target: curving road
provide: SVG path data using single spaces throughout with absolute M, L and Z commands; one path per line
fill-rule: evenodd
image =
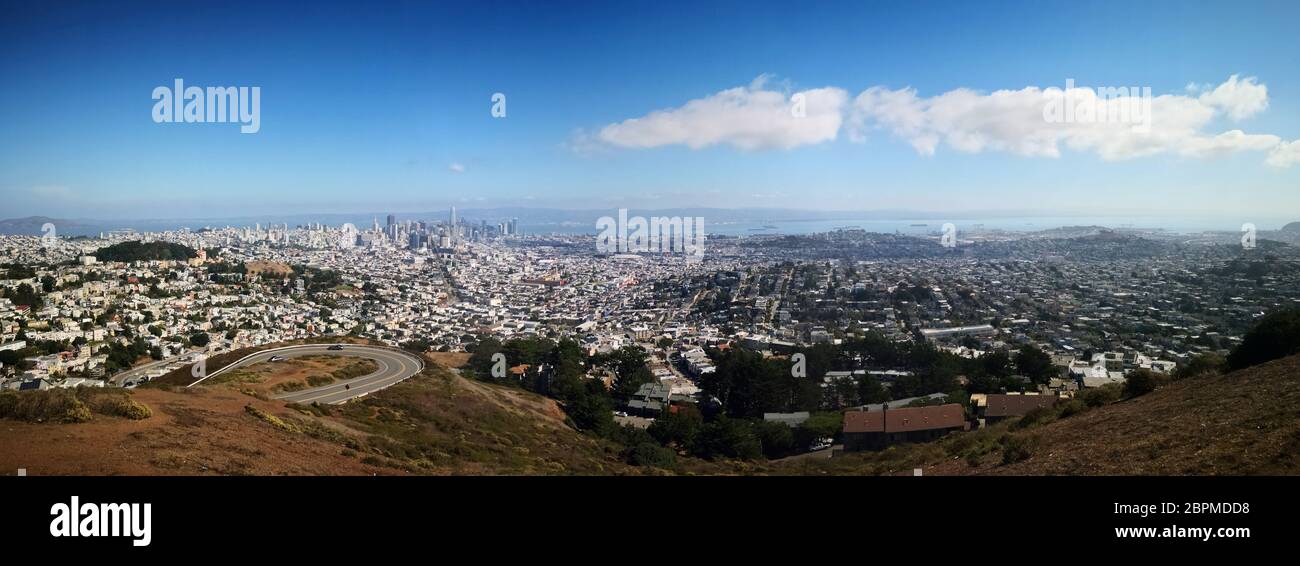
M 208 376 L 213 377 L 236 368 L 267 362 L 273 355 L 289 358 L 318 355 L 332 355 L 372 359 L 380 368 L 374 373 L 318 387 L 280 394 L 272 398 L 299 403 L 340 404 L 352 399 L 383 389 L 402 381 L 422 371 L 425 365 L 419 357 L 401 351 L 362 345 L 345 344 L 342 350 L 328 350 L 330 344 L 300 345 L 264 350 L 248 356 Z

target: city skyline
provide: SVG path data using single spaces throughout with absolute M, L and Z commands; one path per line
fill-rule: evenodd
M 571 4 L 560 10 L 534 6 L 407 6 L 360 16 L 344 5 L 324 4 L 306 15 L 278 7 L 150 9 L 148 5 L 53 10 L 18 4 L 4 26 L 6 88 L 0 91 L 0 116 L 12 132 L 0 144 L 0 187 L 8 218 L 202 218 L 309 213 L 403 212 L 513 206 L 571 209 L 742 207 L 828 211 L 917 210 L 939 214 L 986 213 L 1012 209 L 1067 216 L 1230 216 L 1273 219 L 1299 204 L 1294 141 L 1300 137 L 1300 85 L 1284 55 L 1300 46 L 1286 25 L 1296 6 L 1262 1 L 1249 10 L 1214 5 L 1196 19 L 1168 20 L 1175 4 L 1060 6 L 1050 12 L 1027 2 L 978 7 L 916 4 L 905 8 L 835 3 L 801 7 L 720 5 L 685 14 L 647 3 Z M 1071 79 L 1078 85 L 1148 87 L 1154 96 L 1153 135 L 1144 137 L 1116 130 L 1058 130 L 1033 120 L 1042 90 L 1065 87 Z M 247 135 L 231 124 L 154 123 L 150 91 L 180 78 L 188 85 L 261 87 L 261 130 Z M 803 93 L 807 112 L 801 119 L 780 114 Z M 504 117 L 494 117 L 495 93 L 505 94 Z

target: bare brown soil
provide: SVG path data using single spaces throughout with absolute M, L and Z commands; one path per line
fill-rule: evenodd
M 0 468 L 7 472 L 24 467 L 29 475 L 344 475 L 398 472 L 392 469 L 362 464 L 358 459 L 344 456 L 339 445 L 282 431 L 257 420 L 245 411 L 245 405 L 252 405 L 272 413 L 286 413 L 282 403 L 263 401 L 223 388 L 194 388 L 187 390 L 136 389 L 131 397 L 152 409 L 152 417 L 138 421 L 97 415 L 91 422 L 75 424 L 37 424 L 0 420 Z
M 252 276 L 265 274 L 279 276 L 283 277 L 292 275 L 293 271 L 291 266 L 280 262 L 262 261 L 252 261 L 245 264 L 248 275 Z
M 371 360 L 351 357 L 319 356 L 303 356 L 276 362 L 265 362 L 229 371 L 211 379 L 205 385 L 227 387 L 243 391 L 250 391 L 267 396 L 274 395 L 283 391 L 304 389 L 327 384 L 336 379 L 366 375 L 377 371 L 378 365 Z
M 10 474 L 20 467 L 32 475 L 324 475 L 417 474 L 619 474 L 640 472 L 619 461 L 617 446 L 582 435 L 565 424 L 563 411 L 551 400 L 526 392 L 466 380 L 435 364 L 410 380 L 342 406 L 301 406 L 270 400 L 259 390 L 328 369 L 327 361 L 310 359 L 297 363 L 260 364 L 276 370 L 260 376 L 260 381 L 206 384 L 190 388 L 165 385 L 131 390 L 131 398 L 149 408 L 153 415 L 140 421 L 96 414 L 89 422 L 70 424 L 36 423 L 0 419 L 0 470 Z
M 465 367 L 472 355 L 471 353 L 451 352 L 434 352 L 423 354 L 428 358 L 445 367 L 457 369 Z

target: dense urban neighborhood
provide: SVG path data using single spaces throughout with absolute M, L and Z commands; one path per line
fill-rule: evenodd
M 226 352 L 316 337 L 350 336 L 422 353 L 471 353 L 464 375 L 552 396 L 562 403 L 577 429 L 605 436 L 620 435 L 650 461 L 671 445 L 704 457 L 780 458 L 829 448 L 849 452 L 929 440 L 1072 402 L 1087 402 L 1181 372 L 1221 368 L 1249 330 L 1268 313 L 1300 307 L 1300 256 L 1292 244 L 1300 230 L 1284 230 L 1250 248 L 1223 236 L 1081 227 L 1026 233 L 973 229 L 949 246 L 937 234 L 912 236 L 845 228 L 822 234 L 710 237 L 702 258 L 670 253 L 606 253 L 586 234 L 520 235 L 515 218 L 497 222 L 457 220 L 454 208 L 444 221 L 375 220 L 371 228 L 269 225 L 142 233 L 126 230 L 85 237 L 0 236 L 0 387 L 13 391 L 90 387 L 135 388 L 169 372 Z

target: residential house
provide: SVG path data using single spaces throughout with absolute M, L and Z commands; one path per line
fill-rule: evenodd
M 889 445 L 906 442 L 924 442 L 936 439 L 953 431 L 970 429 L 961 404 L 953 404 L 893 409 L 887 407 L 880 411 L 849 411 L 845 413 L 843 431 L 845 451 L 881 450 Z
M 975 407 L 976 414 L 983 424 L 992 424 L 1009 418 L 1020 417 L 1035 409 L 1052 407 L 1058 402 L 1059 397 L 1055 395 L 1015 394 L 991 394 L 981 395 L 972 395 L 972 403 Z

